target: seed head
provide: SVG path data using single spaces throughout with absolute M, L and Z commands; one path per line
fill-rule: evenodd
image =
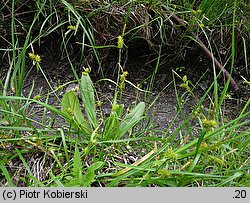
M 203 119 L 202 122 L 204 127 L 207 128 L 212 128 L 217 126 L 217 122 L 215 120 Z
M 172 148 L 168 148 L 165 154 L 165 158 L 168 160 L 173 160 L 177 158 L 178 154 L 173 151 Z
M 41 61 L 41 57 L 40 56 L 33 53 L 29 53 L 29 58 L 35 62 L 38 63 L 42 62 Z
M 76 26 L 70 25 L 67 27 L 69 30 L 76 30 Z
M 72 115 L 73 117 L 74 113 L 71 107 L 68 107 L 67 112 L 71 117 Z
M 82 72 L 82 75 L 86 76 L 87 75 L 91 72 L 91 68 L 86 68 L 84 72 Z
M 100 107 L 102 106 L 102 103 L 99 99 L 97 102 L 97 106 Z
M 118 111 L 119 107 L 120 107 L 119 104 L 115 104 L 112 108 L 113 113 L 114 112 Z
M 124 43 L 122 36 L 118 36 L 118 43 L 117 47 L 120 49 L 124 48 L 123 47 Z
M 40 100 L 41 99 L 41 95 L 39 94 L 37 95 L 36 95 L 32 98 L 35 100 Z

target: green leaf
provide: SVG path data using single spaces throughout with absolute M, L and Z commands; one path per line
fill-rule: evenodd
M 67 122 L 71 124 L 76 130 L 81 130 L 86 133 L 90 135 L 90 131 L 87 123 L 82 113 L 79 101 L 77 97 L 73 91 L 71 90 L 67 92 L 64 94 L 61 104 L 62 112 L 63 112 L 70 116 L 71 119 L 67 118 L 66 117 Z
M 125 105 L 121 104 L 119 106 L 118 104 L 118 109 L 115 111 L 112 110 L 109 117 L 105 123 L 103 135 L 104 138 L 109 139 L 114 139 L 117 134 L 119 134 L 119 130 L 120 120 L 121 120 L 120 118 L 122 115 L 123 110 Z
M 0 168 L 2 171 L 2 173 L 5 177 L 7 181 L 9 187 L 14 187 L 14 185 L 12 181 L 12 179 L 7 169 L 4 165 L 3 166 L 1 163 Z
M 0 124 L 3 125 L 9 125 L 9 122 L 4 118 L 0 118 Z
M 230 184 L 233 180 L 238 178 L 242 176 L 244 174 L 241 172 L 236 172 L 236 173 L 229 177 L 225 179 L 221 182 L 214 186 L 217 187 L 224 187 L 222 186 L 230 185 Z
M 78 149 L 77 144 L 75 147 L 75 151 L 73 161 L 73 167 L 72 172 L 75 179 L 79 181 L 82 180 L 83 176 L 82 174 L 83 168 L 81 158 L 80 153 Z
M 120 137 L 124 135 L 125 134 L 137 124 L 143 117 L 143 116 L 145 109 L 145 104 L 144 102 L 140 102 L 129 114 L 127 114 L 121 123 L 119 127 Z
M 86 73 L 82 75 L 81 82 L 81 90 L 82 98 L 84 106 L 89 122 L 95 130 L 98 126 L 98 123 L 96 117 L 96 108 L 94 91 L 93 84 L 88 74 Z
M 124 104 L 119 104 L 119 107 L 117 111 L 117 116 L 120 118 L 122 116 L 124 109 Z
M 196 157 L 198 153 L 202 142 L 207 132 L 207 130 L 205 129 L 203 129 L 200 136 L 199 136 L 196 147 L 195 154 L 194 156 Z
M 104 129 L 103 136 L 105 139 L 114 139 L 116 134 L 116 132 L 119 126 L 119 121 L 117 116 L 116 113 L 112 112 L 111 113 L 109 117 L 105 123 Z
M 93 183 L 95 180 L 95 171 L 100 168 L 104 165 L 104 162 L 100 161 L 98 161 L 94 163 L 90 166 L 88 168 L 85 175 L 84 176 L 84 181 L 82 185 L 83 186 L 90 186 L 92 182 Z

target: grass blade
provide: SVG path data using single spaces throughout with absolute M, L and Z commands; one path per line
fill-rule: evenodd
M 12 179 L 7 169 L 4 165 L 0 165 L 0 170 L 1 168 L 2 172 L 6 179 L 9 187 L 14 187 L 14 185 L 12 181 Z

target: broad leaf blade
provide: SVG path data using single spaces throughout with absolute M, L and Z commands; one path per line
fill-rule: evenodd
M 100 161 L 98 161 L 94 163 L 90 166 L 88 168 L 85 175 L 84 176 L 84 181 L 82 185 L 86 187 L 86 186 L 90 186 L 92 182 L 93 183 L 95 180 L 95 171 L 100 168 L 104 165 L 104 162 Z
M 81 181 L 83 177 L 82 172 L 83 168 L 81 158 L 80 153 L 78 149 L 77 144 L 75 147 L 75 151 L 73 161 L 73 167 L 72 171 L 74 178 L 75 178 L 79 181 L 80 179 Z
M 69 115 L 71 119 L 67 118 L 65 119 L 77 130 L 82 130 L 86 133 L 89 134 L 90 132 L 88 125 L 82 113 L 79 101 L 77 97 L 73 91 L 71 90 L 67 92 L 64 94 L 61 104 L 62 112 L 63 112 Z
M 103 137 L 106 139 L 114 139 L 117 135 L 121 134 L 119 132 L 119 127 L 121 118 L 120 118 L 122 114 L 124 107 L 124 105 L 122 104 L 120 104 L 118 110 L 114 111 L 112 110 L 108 119 L 106 120 L 104 128 Z
M 144 102 L 140 102 L 129 114 L 127 114 L 121 123 L 119 127 L 120 137 L 124 135 L 125 134 L 137 124 L 143 117 L 143 116 L 145 109 L 145 104 Z
M 94 129 L 96 129 L 98 125 L 98 123 L 96 117 L 96 116 L 95 97 L 94 92 L 93 84 L 88 74 L 86 73 L 82 75 L 81 82 L 81 90 L 82 98 L 84 106 L 89 122 Z

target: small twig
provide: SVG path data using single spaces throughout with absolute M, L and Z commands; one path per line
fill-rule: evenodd
M 235 93 L 239 91 L 239 88 L 235 81 L 230 74 L 221 64 L 213 55 L 204 44 L 200 39 L 194 32 L 190 31 L 189 31 L 188 27 L 185 23 L 184 20 L 180 19 L 177 15 L 173 14 L 172 13 L 171 18 L 175 23 L 176 23 L 182 26 L 188 31 L 190 32 L 192 36 L 196 39 L 199 44 L 208 58 L 213 61 L 219 70 L 222 71 L 223 74 L 226 78 L 227 79 L 229 78 L 230 79 L 230 83 L 232 88 Z M 170 11 L 169 8 L 163 5 L 163 9 L 167 11 Z M 166 14 L 163 13 L 163 14 L 166 18 Z

